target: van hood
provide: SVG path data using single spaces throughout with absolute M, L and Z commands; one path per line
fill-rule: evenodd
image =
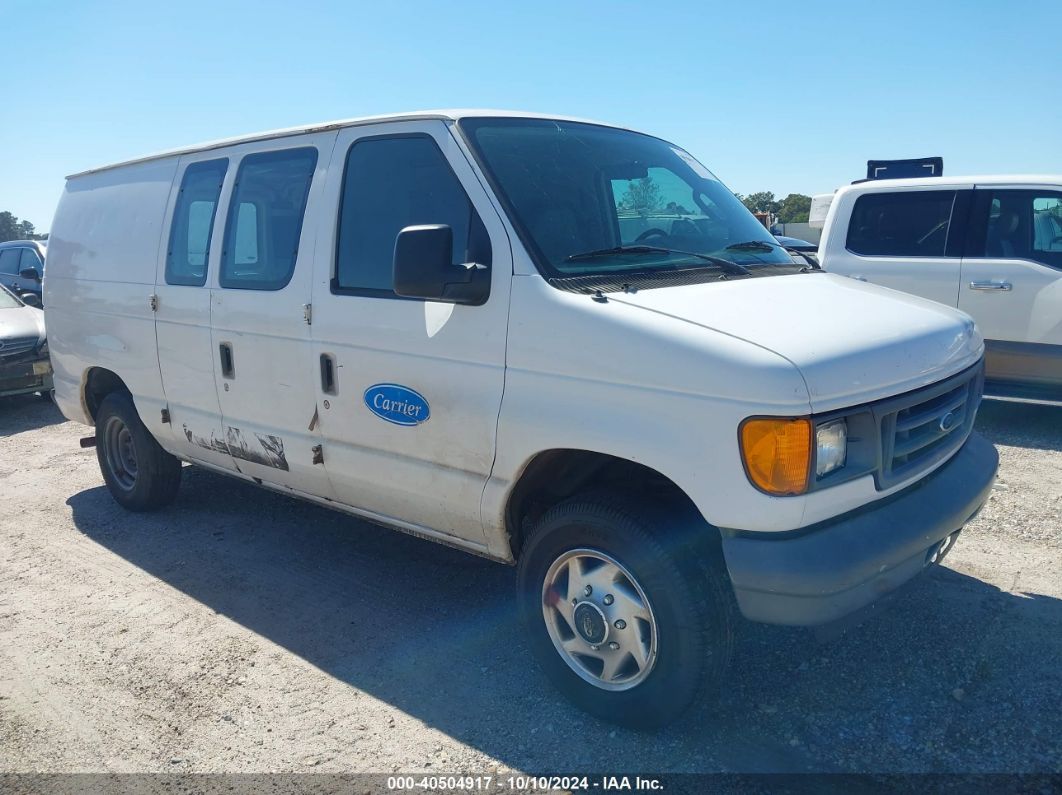
M 779 354 L 797 367 L 807 385 L 812 409 L 821 412 L 872 401 L 930 384 L 976 363 L 983 354 L 983 340 L 970 317 L 953 308 L 910 295 L 832 274 L 806 273 L 643 290 L 636 293 L 608 293 L 608 300 L 649 311 L 741 339 Z

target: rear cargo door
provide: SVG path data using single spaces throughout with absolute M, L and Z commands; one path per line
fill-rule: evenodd
M 231 168 L 230 160 L 213 152 L 181 157 L 167 213 L 168 227 L 163 235 L 164 247 L 158 263 L 155 290 L 155 321 L 160 371 L 169 412 L 173 449 L 186 458 L 226 469 L 235 469 L 226 445 L 215 381 L 210 317 L 211 281 L 215 281 L 220 257 L 219 200 Z

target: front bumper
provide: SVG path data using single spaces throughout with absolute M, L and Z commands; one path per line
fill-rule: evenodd
M 0 397 L 36 392 L 50 392 L 53 387 L 53 373 L 49 359 L 44 359 L 35 361 L 26 361 L 10 364 L 0 362 Z
M 969 521 L 989 498 L 998 467 L 998 454 L 992 444 L 975 432 L 947 463 L 917 483 L 877 503 L 804 530 L 781 534 L 732 534 L 723 538 L 723 551 L 739 607 L 749 620 L 777 624 L 809 626 L 831 623 L 862 608 L 914 577 L 924 569 L 941 542 Z

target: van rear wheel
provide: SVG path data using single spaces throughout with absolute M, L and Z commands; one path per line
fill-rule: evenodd
M 533 654 L 555 686 L 584 710 L 610 721 L 637 728 L 652 728 L 671 722 L 706 693 L 719 687 L 729 663 L 733 643 L 734 613 L 723 566 L 708 550 L 704 535 L 714 531 L 684 506 L 647 507 L 616 493 L 576 496 L 546 512 L 525 543 L 519 562 L 518 584 L 521 615 Z
M 114 499 L 125 508 L 134 511 L 152 511 L 169 504 L 174 500 L 180 483 L 182 465 L 178 459 L 164 451 L 143 424 L 130 397 L 123 393 L 111 393 L 101 402 L 96 419 L 97 456 L 102 475 Z

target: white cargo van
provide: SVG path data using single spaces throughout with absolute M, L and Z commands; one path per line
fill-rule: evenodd
M 972 316 L 986 341 L 986 393 L 991 396 L 1062 402 L 1062 175 L 998 175 L 982 177 L 949 177 L 863 181 L 840 189 L 831 205 L 818 251 L 821 264 L 826 270 L 928 298 L 960 309 Z
M 69 418 L 93 426 L 103 477 L 118 502 L 134 511 L 161 508 L 176 497 L 182 460 L 517 566 L 518 596 L 530 647 L 550 678 L 579 705 L 605 718 L 642 726 L 665 723 L 725 676 L 736 612 L 756 621 L 806 626 L 829 623 L 863 607 L 939 559 L 988 496 L 998 463 L 995 449 L 972 431 L 982 387 L 983 341 L 970 319 L 953 309 L 822 272 L 793 260 L 705 167 L 680 147 L 630 130 L 574 120 L 492 112 L 439 112 L 354 120 L 232 139 L 89 171 L 69 178 L 52 227 L 46 300 L 58 404 Z

